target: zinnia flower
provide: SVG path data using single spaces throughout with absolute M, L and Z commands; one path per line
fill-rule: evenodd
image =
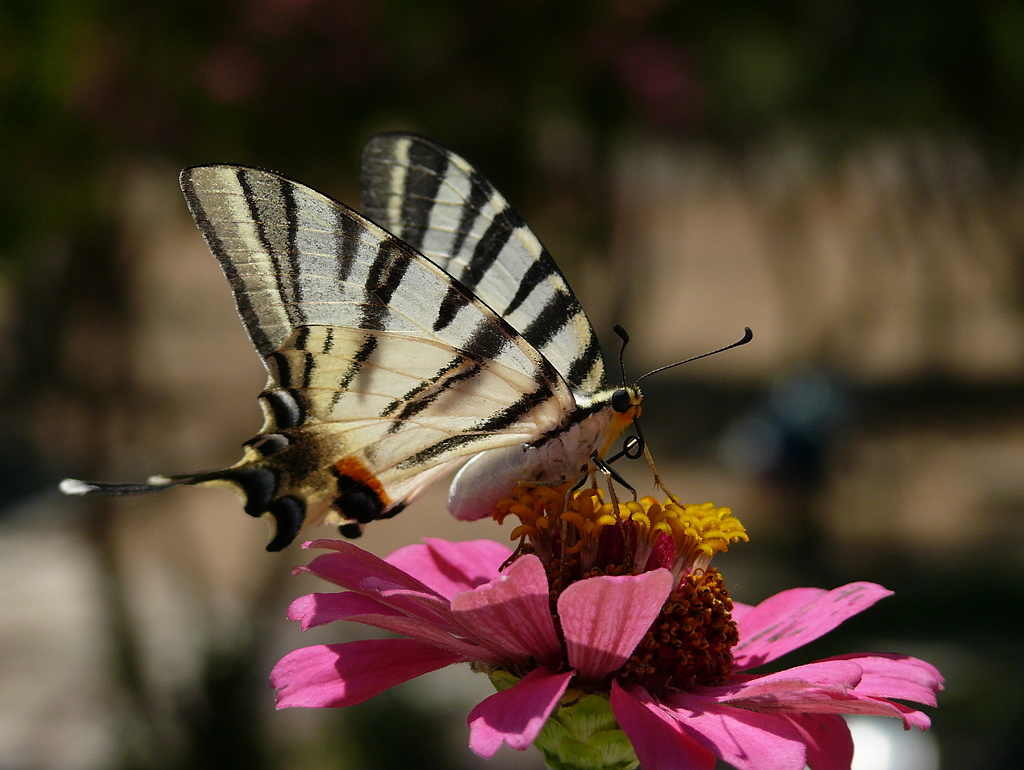
M 295 600 L 288 615 L 305 629 L 343 619 L 388 630 L 404 637 L 305 647 L 286 655 L 270 676 L 278 692 L 278 707 L 337 707 L 357 704 L 395 685 L 453 663 L 466 662 L 489 674 L 499 691 L 478 704 L 468 716 L 471 749 L 489 758 L 504 744 L 520 750 L 536 744 L 550 767 L 575 768 L 713 769 L 717 756 L 737 768 L 837 770 L 850 767 L 854 746 L 841 714 L 872 714 L 900 718 L 906 727 L 928 728 L 929 717 L 899 700 L 934 705 L 943 677 L 928 663 L 905 655 L 850 654 L 770 673 L 749 672 L 819 637 L 892 592 L 864 581 L 831 590 L 800 588 L 780 593 L 753 607 L 732 602 L 717 571 L 709 566 L 712 555 L 747 535 L 728 509 L 653 501 L 604 502 L 598 490 L 578 492 L 531 487 L 499 505 L 498 517 L 517 515 L 522 523 L 512 534 L 522 540 L 516 552 L 491 541 L 452 543 L 436 539 L 400 549 L 382 560 L 346 542 L 322 540 L 306 546 L 329 550 L 303 569 L 348 590 L 313 594 Z

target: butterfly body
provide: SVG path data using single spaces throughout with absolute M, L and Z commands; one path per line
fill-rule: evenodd
M 220 470 L 172 477 L 154 477 L 144 484 L 111 484 L 66 480 L 61 487 L 68 493 L 136 494 L 182 484 L 215 484 L 236 490 L 250 515 L 268 517 L 274 528 L 268 550 L 284 548 L 305 528 L 324 519 L 342 523 L 344 534 L 354 535 L 369 521 L 394 515 L 437 477 L 466 463 L 453 485 L 449 505 L 460 518 L 476 518 L 519 481 L 554 483 L 581 478 L 639 413 L 642 398 L 636 388 L 607 388 L 601 351 L 585 313 L 547 251 L 497 191 L 464 160 L 432 141 L 400 133 L 371 138 L 363 158 L 364 216 L 311 189 L 272 172 L 238 166 L 200 166 L 183 170 L 180 182 L 195 221 L 227 277 L 245 327 L 269 374 L 260 398 L 265 422 L 237 464 Z
M 639 416 L 642 400 L 638 390 L 629 389 L 630 400 L 628 409 L 620 413 L 612 404 L 613 391 L 600 392 L 588 403 L 580 404 L 565 423 L 549 434 L 532 442 L 493 450 L 475 455 L 460 468 L 453 481 L 448 496 L 448 509 L 459 520 L 473 520 L 492 515 L 498 502 L 518 483 L 559 485 L 568 482 L 575 482 L 592 469 L 592 457 L 602 458 L 625 428 Z

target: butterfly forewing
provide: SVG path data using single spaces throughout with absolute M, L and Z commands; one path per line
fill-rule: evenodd
M 590 394 L 604 387 L 605 372 L 599 344 L 582 307 L 546 249 L 499 192 L 463 159 L 432 140 L 405 134 L 384 134 L 373 137 L 364 149 L 362 170 L 365 215 L 422 252 L 508 321 L 525 339 L 551 362 L 577 393 Z M 452 306 L 441 305 L 440 323 L 450 318 Z
M 523 442 L 556 428 L 575 405 L 572 393 L 555 368 L 498 315 L 423 255 L 351 209 L 299 184 L 271 172 L 236 166 L 205 166 L 186 169 L 180 178 L 191 212 L 230 283 L 242 321 L 271 375 L 261 399 L 266 422 L 240 462 L 225 470 L 155 481 L 152 489 L 171 483 L 227 483 L 241 492 L 251 515 L 271 514 L 277 527 L 270 548 L 284 548 L 303 528 L 334 512 L 343 520 L 362 523 L 396 513 L 430 479 L 469 454 Z M 438 324 L 440 307 L 451 308 L 452 317 Z M 118 491 L 115 484 L 94 491 Z M 146 491 L 138 484 L 122 491 Z
M 431 480 L 474 454 L 485 453 L 489 461 L 467 464 L 449 499 L 452 512 L 477 516 L 507 485 L 526 478 L 557 483 L 583 472 L 625 423 L 611 414 L 599 347 L 586 316 L 547 251 L 493 187 L 460 158 L 425 138 L 391 134 L 372 139 L 366 150 L 363 167 L 366 210 L 381 226 L 322 194 L 269 171 L 230 165 L 199 166 L 182 171 L 181 184 L 194 219 L 227 277 L 246 330 L 268 369 L 268 383 L 260 398 L 265 423 L 238 463 L 222 470 L 172 477 L 154 477 L 146 484 L 109 484 L 66 480 L 61 488 L 70 493 L 136 494 L 179 484 L 223 484 L 239 491 L 251 515 L 269 515 L 276 528 L 268 549 L 283 549 L 304 528 L 327 517 L 356 525 L 395 514 Z

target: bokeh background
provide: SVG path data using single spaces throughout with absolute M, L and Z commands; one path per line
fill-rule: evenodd
M 505 192 L 562 265 L 606 343 L 615 321 L 630 329 L 627 369 L 633 374 L 730 342 L 751 325 L 754 344 L 645 380 L 647 437 L 671 487 L 685 500 L 730 505 L 748 526 L 752 541 L 717 559 L 737 599 L 751 603 L 785 587 L 877 580 L 897 594 L 785 664 L 856 650 L 900 650 L 934 661 L 949 678 L 931 732 L 882 735 L 859 723 L 861 768 L 1016 768 L 1024 755 L 1024 644 L 1021 637 L 1024 536 L 1024 6 L 1015 0 L 896 0 L 892 2 L 571 0 L 228 0 L 4 0 L 0 13 L 0 769 L 538 767 L 537 754 L 506 751 L 486 764 L 467 751 L 464 715 L 491 687 L 467 670 L 446 671 L 344 712 L 275 711 L 267 674 L 279 655 L 302 644 L 350 639 L 352 630 L 331 627 L 303 635 L 283 618 L 289 600 L 317 587 L 289 571 L 306 553 L 264 554 L 264 532 L 224 490 L 179 490 L 132 500 L 65 499 L 55 489 L 62 476 L 126 480 L 227 465 L 260 424 L 255 399 L 265 377 L 235 315 L 227 286 L 189 217 L 175 180 L 181 166 L 232 161 L 273 168 L 355 205 L 360 146 L 373 132 L 406 128 L 439 139 L 470 159 Z M 371 529 L 363 544 L 378 554 L 433 533 L 459 540 L 500 534 L 447 521 L 440 489 L 399 517 Z M 642 487 L 648 471 L 635 465 L 627 473 Z

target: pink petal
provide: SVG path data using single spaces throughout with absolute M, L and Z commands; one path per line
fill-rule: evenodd
M 372 598 L 351 592 L 336 592 L 332 593 L 316 593 L 302 596 L 293 601 L 288 610 L 287 619 L 300 622 L 303 631 L 340 620 L 348 620 L 354 616 L 376 614 L 399 616 L 400 612 L 387 606 Z
M 372 554 L 345 541 L 333 540 L 317 540 L 303 545 L 307 548 L 323 549 L 333 552 L 317 556 L 306 567 L 299 567 L 296 571 L 306 571 L 349 590 L 364 591 L 368 582 L 378 591 L 385 587 L 400 588 L 432 595 L 437 594 L 422 582 L 403 570 Z
M 732 619 L 738 624 L 755 608 L 754 606 L 741 603 L 734 600 L 733 603 L 733 607 L 731 614 Z
M 427 621 L 403 616 L 395 617 L 377 615 L 353 616 L 349 620 L 378 628 L 410 638 L 455 655 L 467 662 L 481 662 L 496 666 L 507 664 L 508 656 L 496 653 L 479 641 L 452 634 Z
M 404 613 L 434 620 L 440 624 L 446 622 L 452 627 L 448 600 L 411 575 L 381 559 L 344 541 L 321 540 L 309 543 L 305 547 L 328 549 L 335 552 L 315 557 L 306 567 L 298 567 L 297 571 L 309 572 L 328 581 L 361 594 L 368 595 Z
M 470 748 L 476 753 L 485 757 L 492 757 L 504 743 L 517 750 L 523 750 L 529 747 L 536 738 L 565 691 L 572 677 L 572 672 L 554 674 L 544 667 L 533 670 L 513 686 L 488 697 L 472 709 L 466 721 L 470 729 Z
M 736 697 L 742 697 L 749 701 L 763 696 L 767 700 L 780 694 L 811 689 L 828 689 L 837 692 L 845 692 L 857 686 L 862 679 L 863 671 L 855 662 L 837 660 L 833 661 L 819 661 L 760 676 L 737 678 L 725 686 L 699 688 L 698 693 L 703 696 L 711 695 L 721 702 Z
M 474 588 L 491 580 L 497 576 L 501 566 L 511 556 L 511 550 L 505 545 L 489 540 L 483 540 L 454 543 L 438 539 L 428 538 L 425 545 L 412 545 L 398 549 L 386 558 L 387 562 L 416 577 L 431 588 L 449 599 L 457 593 Z
M 339 592 L 326 594 L 313 594 L 297 598 L 289 609 L 289 620 L 300 620 L 303 630 L 337 620 L 345 620 L 385 630 L 411 638 L 459 656 L 464 660 L 500 665 L 505 660 L 472 640 L 454 632 L 452 624 L 442 623 L 430 618 L 425 619 L 409 616 L 391 608 L 372 598 L 353 592 Z
M 362 593 L 386 606 L 394 609 L 405 615 L 422 619 L 436 626 L 454 632 L 458 629 L 451 612 L 449 600 L 433 593 L 429 594 L 400 588 L 394 588 L 383 586 L 379 587 L 372 585 L 372 581 L 367 581 L 366 589 Z
M 733 651 L 737 670 L 744 670 L 773 660 L 820 637 L 854 615 L 893 593 L 876 584 L 858 581 L 829 591 L 813 588 L 799 588 L 781 592 L 763 601 L 750 612 L 742 613 L 738 624 L 740 641 Z
M 360 703 L 393 686 L 461 660 L 459 657 L 408 639 L 387 639 L 350 642 L 344 644 L 311 646 L 293 651 L 280 660 L 271 672 L 271 684 L 278 690 L 277 707 L 342 707 Z
M 912 701 L 931 706 L 937 705 L 936 693 L 942 690 L 944 679 L 935 667 L 922 660 L 905 655 L 873 653 L 871 654 L 851 654 L 833 657 L 828 660 L 854 662 L 861 667 L 863 674 L 861 681 L 856 687 L 857 693 L 874 697 L 893 698 Z
M 783 713 L 868 714 L 900 718 L 906 726 L 912 725 L 927 728 L 929 719 L 922 713 L 903 705 L 861 694 L 857 691 L 862 679 L 862 668 L 852 661 L 826 660 L 734 683 L 721 687 L 698 687 L 688 698 L 709 699 L 716 702 L 765 713 Z
M 455 619 L 479 642 L 509 662 L 525 662 L 531 659 L 545 663 L 555 663 L 562 658 L 561 647 L 551 615 L 547 577 L 543 566 L 537 556 L 529 555 L 518 559 L 498 577 L 487 584 L 452 597 L 451 608 Z
M 912 725 L 925 729 L 931 724 L 926 715 L 902 704 L 860 696 L 855 693 L 848 693 L 844 696 L 836 696 L 824 691 L 819 693 L 807 693 L 804 698 L 791 700 L 782 704 L 778 710 L 793 713 L 854 714 L 882 716 L 900 719 L 907 729 Z M 734 701 L 737 705 L 748 707 L 741 701 Z
M 801 770 L 805 767 L 806 751 L 800 732 L 784 718 L 774 714 L 760 713 L 713 702 L 685 693 L 673 693 L 665 699 L 669 713 L 677 718 L 685 730 L 695 736 L 699 742 L 738 770 Z
M 672 574 L 667 569 L 658 569 L 635 576 L 603 576 L 584 579 L 569 585 L 558 598 L 558 612 L 566 642 L 570 665 L 575 668 L 583 681 L 597 682 L 609 673 L 618 670 L 627 660 L 659 614 L 674 585 Z
M 854 746 L 848 725 L 841 716 L 829 714 L 786 714 L 782 717 L 788 720 L 800 734 L 807 748 L 807 764 L 810 770 L 850 770 L 854 751 Z
M 845 711 L 841 713 L 856 713 L 872 715 L 893 716 L 902 719 L 905 730 L 915 726 L 921 730 L 927 730 L 931 725 L 930 717 L 922 712 L 904 704 L 898 702 L 879 699 L 885 706 L 890 707 L 898 713 L 891 713 L 887 710 L 863 708 L 859 711 Z M 870 699 L 866 698 L 864 702 L 870 703 Z
M 644 770 L 713 770 L 716 764 L 715 756 L 681 728 L 677 720 L 671 717 L 640 687 L 628 691 L 619 686 L 618 681 L 613 681 L 610 698 L 610 703 L 617 722 L 629 739 Z

